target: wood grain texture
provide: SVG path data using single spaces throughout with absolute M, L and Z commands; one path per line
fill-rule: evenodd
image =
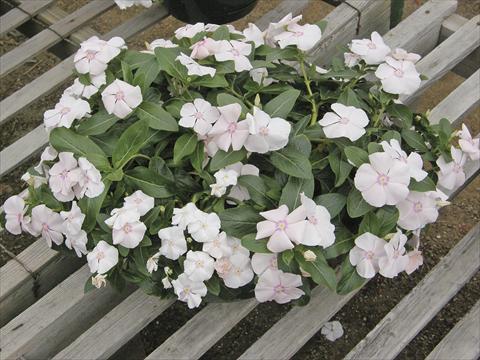
M 24 23 L 40 12 L 45 9 L 53 3 L 53 0 L 24 0 L 18 7 L 14 8 L 5 14 L 0 17 L 0 35 L 3 35 L 8 32 L 16 28 Z
M 80 360 L 87 359 L 107 359 L 125 344 L 171 305 L 176 300 L 172 299 L 167 300 L 145 294 L 143 290 L 137 290 L 109 312 L 101 319 L 86 331 L 72 343 L 52 358 L 59 360 L 69 359 L 71 360 L 76 359 Z
M 428 77 L 428 79 L 422 82 L 416 93 L 421 93 L 454 67 L 480 45 L 480 39 L 478 35 L 480 31 L 480 14 L 470 20 L 422 59 L 416 65 L 418 72 Z M 401 96 L 400 100 L 407 104 L 412 102 L 413 96 Z
M 432 269 L 420 283 L 389 312 L 380 322 L 345 358 L 346 360 L 355 359 L 394 359 L 402 350 L 436 314 L 463 286 L 480 268 L 480 222 Z
M 480 358 L 480 301 L 469 311 L 442 340 L 428 356 L 425 360 L 443 360 L 447 359 L 466 360 L 474 360 Z
M 1 359 L 7 359 L 23 357 L 29 359 L 43 359 L 51 357 L 71 342 L 103 316 L 109 310 L 129 294 L 128 290 L 120 294 L 110 287 L 104 288 L 84 294 L 84 285 L 90 275 L 89 267 L 85 265 L 27 309 L 1 328 L 0 335 L 2 342 L 0 353 Z

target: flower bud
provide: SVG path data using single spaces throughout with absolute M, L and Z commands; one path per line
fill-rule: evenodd
M 104 286 L 106 286 L 106 275 L 100 274 L 98 274 L 94 277 L 92 277 L 92 285 L 96 287 L 96 288 L 100 288 Z
M 310 273 L 307 272 L 300 267 L 300 271 L 303 277 L 311 277 Z
M 305 260 L 309 262 L 312 262 L 316 260 L 317 258 L 316 254 L 313 251 L 309 250 L 308 250 L 303 253 L 303 255 Z
M 385 241 L 386 240 L 391 240 L 395 235 L 395 233 L 390 233 L 384 236 Z

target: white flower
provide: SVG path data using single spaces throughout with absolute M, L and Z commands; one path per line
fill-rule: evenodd
M 148 8 L 152 6 L 152 0 L 114 0 L 117 5 L 121 10 L 125 10 L 125 9 L 135 5 L 135 6 L 140 5 L 146 8 Z
M 381 80 L 383 90 L 391 94 L 410 95 L 412 94 L 420 87 L 421 81 L 420 75 L 417 71 L 414 64 L 410 61 L 399 61 L 387 56 L 385 63 L 379 65 L 374 75 Z
M 278 270 L 277 254 L 258 253 L 254 253 L 252 257 L 251 262 L 252 267 L 255 274 L 260 275 L 264 273 L 267 269 L 274 270 Z
M 193 103 L 187 103 L 183 105 L 180 111 L 181 118 L 179 122 L 179 125 L 186 128 L 193 128 L 196 133 L 200 135 L 205 135 L 212 129 L 212 124 L 216 122 L 220 116 L 220 114 L 217 108 L 213 106 L 208 102 L 200 98 L 196 98 Z
M 220 169 L 214 174 L 215 180 L 216 178 L 216 183 L 226 187 L 237 184 L 238 174 L 235 170 Z
M 147 260 L 146 266 L 147 270 L 150 274 L 158 270 L 158 263 L 160 255 L 161 255 L 160 252 L 157 252 Z
M 61 216 L 44 205 L 43 205 L 38 205 L 33 208 L 31 214 L 31 222 L 29 223 L 28 230 L 33 236 L 40 236 L 45 239 L 49 247 L 52 247 L 52 242 L 59 246 L 63 241 L 63 220 Z
M 175 30 L 175 37 L 180 40 L 180 39 L 185 38 L 193 38 L 196 34 L 200 32 L 205 31 L 205 27 L 204 23 L 197 23 L 195 24 L 188 24 Z
M 81 170 L 78 166 L 77 160 L 76 160 L 71 152 L 63 152 L 59 154 L 59 161 L 55 164 L 52 167 L 49 171 L 49 185 L 55 198 L 60 201 L 64 202 L 73 200 L 75 194 L 74 193 L 73 187 L 79 182 L 83 175 Z
M 245 143 L 245 148 L 251 152 L 266 153 L 266 152 L 279 150 L 287 145 L 291 127 L 290 123 L 283 119 L 278 117 L 271 118 L 267 113 L 254 106 L 253 114 L 247 113 L 246 120 L 248 123 L 250 135 L 248 137 Z
M 146 48 L 147 50 L 141 52 L 145 53 L 154 54 L 155 47 L 156 48 L 174 48 L 179 46 L 175 44 L 172 41 L 164 39 L 156 39 L 150 43 L 146 43 Z
M 145 234 L 146 230 L 145 224 L 139 221 L 140 215 L 135 209 L 131 209 L 127 208 L 121 215 L 117 217 L 113 225 L 112 230 L 113 245 L 121 245 L 127 248 L 132 249 L 138 246 L 142 240 Z
M 399 229 L 388 243 L 384 245 L 384 248 L 386 256 L 380 258 L 378 263 L 379 265 L 379 271 L 381 275 L 385 277 L 392 278 L 396 276 L 401 272 L 405 270 L 409 262 L 409 259 L 407 255 L 405 255 L 406 250 L 404 246 L 407 241 L 407 238 Z
M 104 190 L 105 186 L 102 180 L 100 172 L 96 169 L 94 165 L 89 162 L 86 158 L 80 157 L 78 160 L 79 169 L 81 170 L 81 176 L 78 181 L 78 183 L 74 187 L 74 191 L 77 198 L 80 199 L 84 196 L 86 196 L 89 198 L 94 198 L 100 195 Z
M 205 38 L 201 40 L 192 45 L 190 48 L 192 51 L 190 55 L 191 59 L 203 59 L 215 53 L 215 50 L 218 45 L 216 41 L 210 38 L 204 37 Z
M 173 288 L 172 287 L 172 285 L 168 277 L 169 276 L 162 278 L 162 284 L 165 289 Z
M 415 179 L 417 181 L 422 181 L 429 174 L 423 170 L 423 161 L 421 157 L 417 152 L 413 152 L 408 155 L 402 150 L 398 140 L 394 139 L 391 139 L 389 144 L 387 141 L 382 141 L 381 145 L 385 153 L 391 156 L 392 159 L 397 160 L 404 162 L 407 166 L 410 177 Z
M 161 240 L 161 246 L 159 250 L 159 253 L 169 259 L 173 260 L 177 260 L 179 257 L 187 252 L 187 245 L 183 230 L 177 226 L 174 226 L 162 229 L 158 233 L 158 235 Z
M 139 212 L 134 209 L 126 208 L 127 207 L 123 207 L 121 208 L 116 208 L 111 211 L 110 215 L 112 215 L 112 216 L 104 221 L 111 229 L 114 225 L 117 220 L 120 222 L 124 222 L 130 218 L 132 212 Z M 137 217 L 140 217 L 139 213 Z
M 187 71 L 188 75 L 193 75 L 202 76 L 209 75 L 213 78 L 216 72 L 216 69 L 212 67 L 203 66 L 199 64 L 194 60 L 190 57 L 182 53 L 175 59 L 178 61 L 187 68 Z
M 344 62 L 346 66 L 350 68 L 355 66 L 358 65 L 358 64 L 361 59 L 360 55 L 349 52 L 345 52 L 347 53 L 344 53 Z
M 238 288 L 243 286 L 249 283 L 253 279 L 254 275 L 250 262 L 250 258 L 242 254 L 236 254 L 229 257 L 228 260 L 229 265 L 228 267 L 228 271 L 224 272 L 220 275 L 219 275 L 223 280 L 226 286 L 230 288 Z
M 350 250 L 349 257 L 350 263 L 354 266 L 356 266 L 357 273 L 364 278 L 373 278 L 379 269 L 378 263 L 380 258 L 385 255 L 385 251 L 384 247 L 386 243 L 384 240 L 368 232 L 366 232 L 355 239 L 355 247 Z
M 102 73 L 98 75 L 94 75 L 90 76 L 90 81 L 91 79 L 90 85 L 85 85 L 81 83 L 80 79 L 76 78 L 71 86 L 64 90 L 64 94 L 77 98 L 82 97 L 88 99 L 99 91 L 99 89 L 102 85 L 106 84 L 106 73 Z
M 255 176 L 259 176 L 259 170 L 256 166 L 249 164 L 243 164 L 238 162 L 233 164 L 226 167 L 225 170 L 232 170 L 236 172 L 238 176 L 251 175 Z M 228 196 L 238 200 L 239 201 L 244 201 L 250 199 L 249 191 L 244 187 L 238 184 L 233 186 L 230 191 Z
M 369 155 L 370 164 L 362 164 L 358 169 L 354 179 L 355 186 L 361 193 L 366 202 L 375 207 L 381 207 L 385 205 L 395 205 L 406 198 L 409 193 L 408 186 L 410 182 L 410 175 L 407 166 L 403 162 L 396 160 L 392 160 L 389 154 L 382 152 L 378 152 Z
M 259 68 L 251 69 L 249 72 L 250 76 L 252 80 L 263 86 L 267 86 L 275 82 L 279 82 L 277 80 L 268 77 L 268 71 L 266 67 L 261 67 Z
M 221 226 L 220 219 L 216 213 L 208 213 L 200 212 L 197 219 L 188 225 L 188 231 L 194 240 L 202 243 L 211 241 L 216 238 L 219 232 Z
M 83 118 L 92 111 L 88 102 L 65 94 L 56 105 L 54 109 L 48 110 L 44 113 L 44 124 L 48 132 L 49 131 L 57 127 L 63 127 L 70 128 L 75 120 Z
M 211 190 L 210 195 L 220 198 L 221 197 L 226 194 L 227 187 L 221 184 L 215 183 L 210 185 Z
M 5 213 L 5 229 L 12 234 L 17 235 L 21 234 L 23 228 L 25 231 L 24 216 L 27 210 L 24 199 L 17 195 L 15 195 L 8 198 L 5 202 L 3 206 L 3 210 Z
M 25 181 L 29 186 L 33 186 L 36 189 L 43 185 L 48 183 L 47 178 L 45 177 L 33 175 L 27 172 L 21 176 L 21 180 Z
M 213 274 L 214 270 L 214 262 L 213 258 L 206 253 L 201 251 L 193 251 L 191 250 L 187 252 L 186 258 L 184 262 L 184 271 L 187 276 L 193 281 L 205 281 L 211 278 Z
M 323 326 L 321 330 L 321 334 L 325 336 L 327 340 L 332 341 L 332 342 L 343 336 L 344 332 L 343 328 L 340 322 L 338 321 L 331 321 L 333 322 L 328 322 Z
M 471 134 L 465 124 L 462 124 L 462 129 L 459 133 L 460 138 L 458 142 L 460 147 L 464 153 L 468 154 L 471 160 L 475 161 L 480 159 L 480 138 L 472 138 Z
M 180 301 L 187 303 L 190 310 L 199 306 L 202 300 L 201 298 L 207 294 L 207 288 L 203 282 L 199 281 L 194 281 L 189 278 L 186 274 L 180 274 L 177 279 L 172 281 L 173 288 L 175 293 Z
M 140 189 L 128 196 L 124 198 L 124 207 L 136 209 L 141 216 L 143 216 L 149 212 L 154 206 L 154 198 L 144 193 Z
M 421 58 L 421 56 L 417 54 L 413 53 L 409 53 L 405 50 L 400 48 L 396 48 L 391 52 L 390 56 L 397 60 L 402 61 L 409 61 L 413 63 L 414 63 L 418 62 Z
M 417 249 L 414 249 L 406 254 L 408 257 L 409 261 L 405 269 L 405 272 L 409 275 L 415 271 L 422 265 L 423 265 L 423 259 L 422 252 Z
M 82 226 L 85 218 L 85 214 L 83 214 L 75 201 L 72 201 L 71 211 L 61 211 L 60 214 L 64 222 L 64 230 L 65 234 L 76 234 L 81 231 Z
M 172 225 L 178 225 L 184 231 L 187 227 L 187 226 L 199 220 L 202 214 L 202 212 L 198 209 L 194 203 L 189 203 L 182 208 L 174 208 L 173 213 L 172 221 Z
M 352 44 L 350 46 L 350 50 L 354 53 L 358 55 L 368 64 L 379 64 L 383 62 L 388 54 L 392 51 L 384 42 L 381 36 L 376 32 L 371 33 L 371 39 L 356 39 L 352 40 Z
M 75 233 L 67 232 L 66 235 L 65 244 L 68 249 L 73 249 L 78 257 L 82 257 L 83 254 L 87 254 L 87 250 L 86 246 L 88 241 L 87 234 L 84 230 L 80 230 L 79 232 Z
M 411 191 L 406 199 L 400 202 L 396 206 L 399 211 L 399 218 L 397 224 L 405 230 L 415 230 L 424 227 L 426 224 L 435 222 L 439 214 L 436 199 L 428 193 L 422 192 Z
M 357 140 L 366 133 L 364 128 L 368 125 L 369 121 L 368 117 L 364 110 L 352 106 L 348 106 L 338 103 L 333 103 L 330 108 L 335 112 L 327 112 L 319 122 L 322 127 L 326 137 L 329 138 L 336 138 L 345 137 L 353 141 Z
M 58 156 L 58 152 L 51 146 L 47 146 L 43 151 L 40 158 L 40 162 L 34 167 L 35 172 L 36 171 L 40 174 L 48 173 L 48 169 L 49 169 L 45 164 L 44 166 L 44 162 L 54 160 Z
M 126 48 L 124 39 L 115 36 L 108 41 L 101 40 L 97 36 L 93 36 L 80 44 L 80 48 L 74 56 L 75 69 L 81 74 L 99 75 L 107 69 L 107 64 L 120 53 L 122 49 Z
M 232 255 L 238 254 L 242 254 L 246 256 L 250 256 L 250 254 L 249 250 L 242 246 L 241 241 L 240 239 L 233 237 L 227 235 L 227 241 L 231 249 Z
M 451 151 L 452 161 L 447 163 L 442 155 L 436 162 L 440 169 L 437 173 L 438 177 L 438 184 L 446 189 L 451 190 L 455 189 L 462 185 L 466 181 L 466 176 L 463 167 L 467 159 L 467 155 L 460 150 L 452 146 Z
M 255 44 L 255 48 L 257 48 L 260 46 L 265 44 L 264 32 L 261 31 L 255 24 L 251 23 L 249 23 L 247 28 L 243 29 L 243 34 L 246 42 L 252 42 Z
M 204 31 L 209 32 L 213 32 L 217 30 L 221 26 L 226 26 L 230 33 L 233 34 L 241 35 L 243 33 L 237 30 L 236 30 L 234 26 L 230 24 L 221 25 L 208 23 L 208 24 L 205 25 Z
M 302 15 L 297 16 L 293 18 L 291 12 L 283 18 L 278 22 L 274 23 L 275 22 L 270 23 L 265 33 L 265 40 L 267 45 L 274 47 L 276 42 L 275 37 L 280 34 L 284 32 L 289 25 L 297 23 L 302 19 Z
M 87 254 L 87 259 L 88 263 L 91 273 L 104 274 L 114 267 L 118 262 L 118 251 L 115 247 L 110 245 L 101 239 L 92 251 Z
M 234 103 L 219 107 L 218 108 L 221 115 L 208 134 L 208 136 L 213 137 L 213 140 L 221 150 L 227 152 L 231 146 L 234 151 L 240 150 L 249 136 L 248 124 L 246 120 L 238 121 L 241 114 L 241 107 L 238 103 Z
M 102 100 L 106 110 L 109 114 L 113 114 L 121 119 L 126 117 L 137 107 L 141 104 L 143 100 L 140 87 L 138 86 L 133 86 L 122 80 L 117 79 L 105 88 L 102 93 Z
M 92 276 L 91 281 L 92 281 L 92 285 L 96 287 L 97 289 L 102 287 L 106 286 L 106 275 L 98 274 L 96 276 Z
M 216 238 L 209 242 L 204 242 L 201 250 L 207 253 L 215 259 L 219 259 L 223 257 L 228 257 L 232 255 L 232 249 L 229 244 L 227 240 L 227 236 L 225 232 L 220 232 Z
M 233 60 L 235 65 L 235 71 L 238 72 L 247 71 L 253 68 L 248 57 L 252 51 L 252 45 L 250 44 L 234 40 L 229 41 L 223 40 L 219 42 L 218 47 L 215 51 L 215 59 L 219 62 L 221 62 Z
M 297 288 L 303 285 L 302 284 L 301 276 L 296 274 L 284 273 L 283 271 L 267 269 L 262 275 L 260 275 L 255 288 L 255 297 L 259 302 L 274 301 L 280 304 L 283 304 L 300 297 L 305 294 L 303 290 Z
M 295 45 L 299 49 L 303 51 L 311 50 L 320 39 L 322 34 L 320 28 L 316 25 L 307 24 L 303 25 L 299 25 L 298 23 L 290 23 L 287 27 L 285 32 L 280 33 L 274 37 L 275 42 L 277 40 L 279 45 L 282 49 L 290 45 Z

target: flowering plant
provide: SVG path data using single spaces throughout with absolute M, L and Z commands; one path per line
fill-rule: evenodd
M 226 301 L 254 296 L 260 301 L 307 303 L 311 288 L 319 284 L 344 295 L 378 274 L 391 278 L 403 272 L 410 274 L 423 263 L 418 234 L 422 228 L 436 220 L 439 208 L 448 202 L 437 186 L 452 190 L 466 181 L 463 166 L 468 159 L 479 159 L 479 140 L 473 139 L 466 128 L 454 133 L 446 118 L 437 125 L 429 125 L 428 114 L 416 114 L 398 100 L 400 95 L 413 93 L 422 82 L 414 64 L 420 57 L 400 49 L 390 49 L 376 32 L 369 39 L 353 40 L 343 60 L 334 60 L 329 70 L 308 63 L 308 52 L 320 40 L 323 23 L 299 25 L 300 18 L 289 15 L 262 31 L 251 23 L 242 33 L 233 27 L 199 23 L 178 28 L 172 40 L 157 39 L 142 52 L 127 50 L 123 39 L 115 38 L 106 41 L 93 37 L 83 43 L 74 58 L 77 78 L 53 109 L 45 112 L 44 120 L 50 143 L 42 154 L 40 163 L 23 176 L 29 190 L 6 200 L 2 220 L 6 229 L 15 235 L 24 231 L 44 238 L 50 247 L 86 257 L 93 277 L 87 281 L 86 290 L 109 283 L 120 289 L 128 282 L 136 284 L 150 294 L 166 297 L 176 296 L 191 308 L 199 306 L 204 297 L 208 301 Z M 451 145 L 459 135 L 459 148 Z

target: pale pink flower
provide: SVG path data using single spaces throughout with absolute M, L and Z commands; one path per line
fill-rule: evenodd
M 242 254 L 246 256 L 250 256 L 250 254 L 249 250 L 244 247 L 241 243 L 241 240 L 237 238 L 233 237 L 227 235 L 227 241 L 231 249 L 232 254 L 230 255 Z
M 193 281 L 205 281 L 211 278 L 213 274 L 214 270 L 214 259 L 204 252 L 200 251 L 195 251 L 189 250 L 187 253 L 186 258 L 184 262 L 184 271 L 187 276 Z
M 187 227 L 187 226 L 199 220 L 200 220 L 202 213 L 196 206 L 194 203 L 188 203 L 182 208 L 174 208 L 173 213 L 172 221 L 172 225 L 178 225 L 184 231 Z
M 375 274 L 379 271 L 379 267 L 378 263 L 380 258 L 386 255 L 384 247 L 386 243 L 384 240 L 368 232 L 366 232 L 355 239 L 355 247 L 350 250 L 349 257 L 350 263 L 354 266 L 356 266 L 357 273 L 364 278 L 373 278 Z
M 74 56 L 75 69 L 81 74 L 99 75 L 107 69 L 107 64 L 120 53 L 122 49 L 126 48 L 124 39 L 118 37 L 114 37 L 107 41 L 99 39 L 97 36 L 93 36 L 80 44 L 80 48 Z
M 173 286 L 175 294 L 177 295 L 179 300 L 187 303 L 188 307 L 191 309 L 195 308 L 199 306 L 201 302 L 203 297 L 207 294 L 207 288 L 203 282 L 199 281 L 194 281 L 189 278 L 186 274 L 180 274 L 177 279 L 171 282 Z
M 272 118 L 265 112 L 254 106 L 253 115 L 248 113 L 246 117 L 250 134 L 246 140 L 245 147 L 250 152 L 264 153 L 281 149 L 287 145 L 291 129 L 290 123 L 283 119 L 278 117 Z
M 407 165 L 400 161 L 391 159 L 389 154 L 382 152 L 379 152 L 369 155 L 369 163 L 362 164 L 358 169 L 354 179 L 355 186 L 361 193 L 366 202 L 375 207 L 381 207 L 385 205 L 396 205 L 407 197 L 409 193 L 408 186 L 410 182 L 410 176 Z
M 47 131 L 49 131 L 57 127 L 63 127 L 70 128 L 75 120 L 81 119 L 91 112 L 90 104 L 84 100 L 73 97 L 65 94 L 56 105 L 54 109 L 47 110 L 44 114 L 44 124 Z
M 409 61 L 413 63 L 414 63 L 418 62 L 421 58 L 421 56 L 417 54 L 413 53 L 409 53 L 405 50 L 400 48 L 396 48 L 391 52 L 390 56 L 397 60 L 402 61 Z
M 83 254 L 87 254 L 87 252 L 88 252 L 86 247 L 88 240 L 87 233 L 83 230 L 78 231 L 80 232 L 75 233 L 67 232 L 66 235 L 65 244 L 68 249 L 73 249 L 78 257 L 82 257 Z
M 200 212 L 196 214 L 196 219 L 188 224 L 188 231 L 194 240 L 202 243 L 211 241 L 216 238 L 219 233 L 220 227 L 221 226 L 220 219 L 216 213 L 208 213 Z
M 350 68 L 355 66 L 358 65 L 358 64 L 361 59 L 360 55 L 349 52 L 345 52 L 347 53 L 344 53 L 344 62 L 346 66 Z
M 460 150 L 452 146 L 451 151 L 452 161 L 447 163 L 442 155 L 436 162 L 440 169 L 437 173 L 438 177 L 438 184 L 446 189 L 451 190 L 455 189 L 461 186 L 466 180 L 466 176 L 463 168 L 467 159 L 467 155 Z
M 12 234 L 17 235 L 21 234 L 22 230 L 25 226 L 24 221 L 24 216 L 27 210 L 24 199 L 17 195 L 15 195 L 8 198 L 5 202 L 3 206 L 3 210 L 5 213 L 5 229 Z
M 260 239 L 269 238 L 267 245 L 267 248 L 274 253 L 279 253 L 294 247 L 293 242 L 300 243 L 305 229 L 305 219 L 306 215 L 305 211 L 301 206 L 289 214 L 289 208 L 285 205 L 281 205 L 278 209 L 261 212 L 259 214 L 267 220 L 257 223 L 257 229 L 256 240 Z
M 225 168 L 217 171 L 214 175 L 215 179 L 216 179 L 216 183 L 226 187 L 237 184 L 238 173 L 234 170 L 230 170 Z
M 184 234 L 183 230 L 177 226 L 174 226 L 162 229 L 158 233 L 158 235 L 161 240 L 161 246 L 158 253 L 169 259 L 173 260 L 177 260 L 179 257 L 187 252 L 187 243 Z
M 251 264 L 254 272 L 259 275 L 263 274 L 267 269 L 274 270 L 278 270 L 277 254 L 258 253 L 254 253 L 251 260 Z
M 344 332 L 343 328 L 340 322 L 338 321 L 331 321 L 333 322 L 328 322 L 323 326 L 321 330 L 321 334 L 325 336 L 326 339 L 333 342 L 334 341 L 343 336 Z
M 134 209 L 126 209 L 121 216 L 117 217 L 113 225 L 112 231 L 113 245 L 121 245 L 126 248 L 132 249 L 137 247 L 140 243 L 144 237 L 146 230 L 146 225 L 139 220 L 140 214 Z
M 122 10 L 124 10 L 130 7 L 135 5 L 136 6 L 140 5 L 146 8 L 150 8 L 152 5 L 152 0 L 114 0 L 118 7 Z
M 31 222 L 29 223 L 28 230 L 33 236 L 40 236 L 45 239 L 49 247 L 52 247 L 52 242 L 59 246 L 63 241 L 63 220 L 61 216 L 44 205 L 43 205 L 38 205 L 33 208 L 31 214 Z
M 73 200 L 74 196 L 75 196 L 73 188 L 80 180 L 82 177 L 82 172 L 78 165 L 77 161 L 71 152 L 63 152 L 59 154 L 59 161 L 55 164 L 52 167 L 49 171 L 49 185 L 55 198 L 60 201 L 64 202 Z
M 190 55 L 191 58 L 200 60 L 208 57 L 214 54 L 218 45 L 216 41 L 210 38 L 204 37 L 205 38 L 201 40 L 192 45 L 190 48 L 192 51 Z
M 99 196 L 104 190 L 105 186 L 100 173 L 93 164 L 89 162 L 86 158 L 80 157 L 78 160 L 79 169 L 81 170 L 81 176 L 78 181 L 78 183 L 74 187 L 74 191 L 77 198 L 80 199 L 84 196 L 89 198 L 93 198 Z
M 115 247 L 110 245 L 101 239 L 92 251 L 87 254 L 87 260 L 91 273 L 104 274 L 117 265 L 118 261 L 118 251 Z
M 51 146 L 47 146 L 43 151 L 40 158 L 40 162 L 34 167 L 34 170 L 38 173 L 42 175 L 48 173 L 48 171 L 49 167 L 44 164 L 44 162 L 49 161 L 55 160 L 58 156 L 58 152 Z
M 158 270 L 158 263 L 160 255 L 161 255 L 160 252 L 157 252 L 147 260 L 146 267 L 148 272 L 151 274 L 156 271 Z
M 273 83 L 278 82 L 277 80 L 268 77 L 268 71 L 266 67 L 262 67 L 258 68 L 255 68 L 250 70 L 249 72 L 251 79 L 260 85 L 265 86 L 267 86 Z
M 236 103 L 218 107 L 220 113 L 220 117 L 214 125 L 208 134 L 208 136 L 213 137 L 213 140 L 221 150 L 228 151 L 231 146 L 234 151 L 240 150 L 243 146 L 249 135 L 248 124 L 246 120 L 238 121 L 241 113 L 241 106 Z
M 284 32 L 290 24 L 296 24 L 302 19 L 302 15 L 297 16 L 293 18 L 291 12 L 285 16 L 278 22 L 274 22 L 270 23 L 264 35 L 266 44 L 274 48 L 276 42 L 275 37 L 280 34 Z
M 219 42 L 218 47 L 215 51 L 215 59 L 219 62 L 221 62 L 233 60 L 235 65 L 235 71 L 238 72 L 247 71 L 253 68 L 248 57 L 252 51 L 252 45 L 250 44 L 234 40 L 229 41 L 223 40 Z
M 215 68 L 206 66 L 203 66 L 198 63 L 190 57 L 182 53 L 175 59 L 178 61 L 187 68 L 187 71 L 188 75 L 192 75 L 201 76 L 209 75 L 213 78 L 217 70 Z
M 215 259 L 219 259 L 223 257 L 228 257 L 232 255 L 232 249 L 229 244 L 227 240 L 227 236 L 225 232 L 221 232 L 211 241 L 203 243 L 202 251 L 207 253 Z
M 211 190 L 210 195 L 214 196 L 219 198 L 226 194 L 227 188 L 227 187 L 221 184 L 215 183 L 210 185 Z
M 141 90 L 139 86 L 133 86 L 126 82 L 118 79 L 117 79 L 105 88 L 102 93 L 102 100 L 106 110 L 109 114 L 113 114 L 121 119 L 126 117 L 133 112 L 133 110 L 141 104 L 143 100 Z
M 274 301 L 280 304 L 283 304 L 299 298 L 306 293 L 297 287 L 302 286 L 301 276 L 296 274 L 286 273 L 282 272 L 284 271 L 267 269 L 262 275 L 260 275 L 255 288 L 255 297 L 259 302 Z
M 379 65 L 374 75 L 381 80 L 383 90 L 391 94 L 410 95 L 412 94 L 420 87 L 421 81 L 420 75 L 417 71 L 414 64 L 410 61 L 402 61 L 396 60 L 388 56 L 385 63 Z
M 429 174 L 423 170 L 423 161 L 420 155 L 416 152 L 412 152 L 407 156 L 406 152 L 402 150 L 399 142 L 395 139 L 391 139 L 389 143 L 386 141 L 382 141 L 381 144 L 384 152 L 391 156 L 392 159 L 401 161 L 407 165 L 409 174 L 411 178 L 413 178 L 417 181 L 422 181 Z
M 480 159 L 480 138 L 472 138 L 472 137 L 466 125 L 462 123 L 462 129 L 459 133 L 460 138 L 458 142 L 460 147 L 462 151 L 468 155 L 470 159 L 474 161 Z
M 61 211 L 60 214 L 64 222 L 64 234 L 76 234 L 80 232 L 85 218 L 85 214 L 83 214 L 78 206 L 76 201 L 72 201 L 71 211 Z
M 299 25 L 298 23 L 290 23 L 287 27 L 285 31 L 275 36 L 273 40 L 278 41 L 279 45 L 282 49 L 290 45 L 294 45 L 300 50 L 304 51 L 308 51 L 312 49 L 318 41 L 320 41 L 322 33 L 320 28 L 316 25 L 307 24 L 303 25 Z
M 29 186 L 33 186 L 36 189 L 43 185 L 48 183 L 48 181 L 46 177 L 41 176 L 33 175 L 28 172 L 26 172 L 21 176 L 21 180 L 25 181 Z
M 180 39 L 185 38 L 193 38 L 196 34 L 200 32 L 205 31 L 205 27 L 204 23 L 198 23 L 194 24 L 186 24 L 186 25 L 175 30 L 175 37 L 180 40 Z
M 413 230 L 421 228 L 427 224 L 435 222 L 439 214 L 436 199 L 427 193 L 411 191 L 406 199 L 400 202 L 396 206 L 399 211 L 399 218 L 397 224 L 405 230 Z
M 386 255 L 380 258 L 378 263 L 379 265 L 379 271 L 381 275 L 388 278 L 392 278 L 396 276 L 401 272 L 404 271 L 409 262 L 409 257 L 404 253 L 406 252 L 405 245 L 407 241 L 407 238 L 399 229 L 388 243 L 384 245 L 384 250 Z
M 383 62 L 388 54 L 392 51 L 384 42 L 381 36 L 376 32 L 371 33 L 371 39 L 353 39 L 349 49 L 354 53 L 358 55 L 368 64 L 379 64 Z
M 207 134 L 212 128 L 212 124 L 216 122 L 220 118 L 220 113 L 217 108 L 213 106 L 208 102 L 200 98 L 196 98 L 193 103 L 187 103 L 183 105 L 180 111 L 181 118 L 179 122 L 179 125 L 186 128 L 193 128 L 196 133 L 203 136 Z
M 405 272 L 409 275 L 415 271 L 422 265 L 423 265 L 423 259 L 422 252 L 417 249 L 414 249 L 406 254 L 408 257 L 409 262 L 405 268 Z
M 129 196 L 124 198 L 124 207 L 136 209 L 141 216 L 145 215 L 155 206 L 154 202 L 155 198 L 145 194 L 142 190 L 137 190 Z
M 335 226 L 330 221 L 331 217 L 328 211 L 324 206 L 318 205 L 311 199 L 302 194 L 300 194 L 301 202 L 306 214 L 307 219 L 305 222 L 304 232 L 299 243 L 309 246 L 321 246 L 324 248 L 331 246 L 335 240 L 335 233 L 334 235 Z
M 255 24 L 251 23 L 249 23 L 247 28 L 243 29 L 243 34 L 246 42 L 252 42 L 255 44 L 255 48 L 257 48 L 260 46 L 265 44 L 265 39 L 264 37 L 265 33 L 260 30 Z
M 84 98 L 89 99 L 98 92 L 101 86 L 106 84 L 106 73 L 102 73 L 98 75 L 90 75 L 90 84 L 86 85 L 82 84 L 78 78 L 75 79 L 73 85 L 64 90 L 64 94 L 77 98 L 83 97 Z
M 255 176 L 259 176 L 259 170 L 256 166 L 249 164 L 243 164 L 238 162 L 233 164 L 226 167 L 225 170 L 232 170 L 236 172 L 237 176 L 251 175 Z M 230 191 L 228 196 L 238 200 L 239 201 L 244 201 L 250 199 L 250 195 L 247 189 L 241 185 L 237 184 L 232 187 Z
M 223 280 L 226 286 L 230 288 L 238 288 L 243 286 L 249 283 L 253 279 L 254 275 L 250 262 L 250 258 L 242 254 L 236 254 L 229 257 L 228 260 L 229 264 L 228 271 L 222 273 L 222 275 L 218 274 Z
M 179 46 L 175 44 L 172 41 L 164 39 L 156 39 L 150 43 L 146 43 L 146 48 L 147 50 L 141 52 L 150 54 L 154 54 L 154 50 L 157 48 L 174 48 Z
M 351 106 L 346 106 L 339 103 L 333 103 L 330 108 L 335 112 L 327 112 L 319 122 L 322 127 L 326 137 L 329 138 L 336 138 L 345 137 L 352 141 L 355 141 L 365 134 L 365 128 L 369 122 L 369 118 L 364 110 Z

